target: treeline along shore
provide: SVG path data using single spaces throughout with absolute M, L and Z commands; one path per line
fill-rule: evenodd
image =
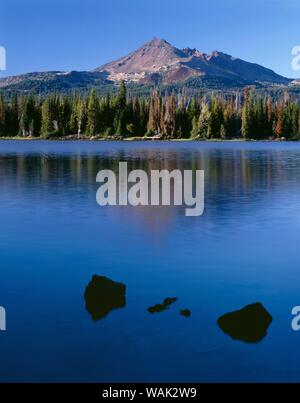
M 77 94 L 70 96 L 63 96 L 58 94 L 50 95 L 45 98 L 32 95 L 16 95 L 7 100 L 0 94 L 0 138 L 14 137 L 54 139 L 71 137 L 78 138 L 113 138 L 117 139 L 130 138 L 193 139 L 254 139 L 259 140 L 274 139 L 300 140 L 300 108 L 299 101 L 293 100 L 286 94 L 280 99 L 274 100 L 269 96 L 261 97 L 246 87 L 243 95 L 238 94 L 225 97 L 218 95 L 206 95 L 195 98 L 188 98 L 184 93 L 161 96 L 155 89 L 150 97 L 128 97 L 126 91 L 126 84 L 122 82 L 116 95 L 98 96 L 95 90 L 91 90 L 90 94 L 84 97 Z

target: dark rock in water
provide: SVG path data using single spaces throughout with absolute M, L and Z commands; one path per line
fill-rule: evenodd
M 182 316 L 189 317 L 191 316 L 191 311 L 188 309 L 184 309 L 180 310 L 180 313 Z
M 168 306 L 177 301 L 179 299 L 176 297 L 168 297 L 164 299 L 163 305 Z
M 168 297 L 166 298 L 165 298 L 162 304 L 157 304 L 153 306 L 151 306 L 147 309 L 149 313 L 156 313 L 161 312 L 167 309 L 172 303 L 176 302 L 178 298 L 174 297 Z
M 115 309 L 121 308 L 125 307 L 126 303 L 126 287 L 124 284 L 116 282 L 104 276 L 100 276 L 94 275 L 91 281 L 86 288 L 84 296 L 86 304 L 86 308 L 92 317 L 93 320 L 96 321 L 100 319 L 105 317 L 108 313 Z
M 234 339 L 241 340 L 248 343 L 256 343 L 262 340 L 266 336 L 268 328 L 273 319 L 269 313 L 261 303 L 253 303 L 239 310 L 228 313 L 220 317 L 217 321 L 218 324 L 223 331 L 228 334 Z
M 167 306 L 163 304 L 157 304 L 153 306 L 151 306 L 147 309 L 148 311 L 148 312 L 152 313 L 156 313 L 161 312 L 167 309 Z

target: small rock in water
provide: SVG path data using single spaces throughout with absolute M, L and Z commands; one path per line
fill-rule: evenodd
M 217 321 L 220 328 L 234 339 L 243 341 L 249 343 L 256 343 L 262 340 L 266 336 L 268 328 L 273 319 L 269 313 L 261 303 L 253 303 L 239 310 L 222 315 Z
M 121 308 L 125 307 L 126 303 L 126 287 L 124 284 L 116 282 L 104 276 L 100 276 L 94 275 L 91 281 L 86 288 L 84 296 L 86 304 L 86 308 L 92 317 L 93 320 L 96 321 L 106 316 L 110 312 L 115 309 Z
M 163 305 L 168 306 L 177 301 L 179 299 L 176 297 L 168 297 L 164 299 Z
M 191 316 L 191 311 L 188 309 L 184 309 L 180 310 L 180 313 L 182 316 L 189 317 Z
M 176 302 L 178 298 L 176 297 L 169 297 L 165 298 L 162 304 L 157 304 L 148 308 L 147 309 L 149 313 L 156 313 L 161 312 L 167 309 L 172 303 Z
M 167 309 L 167 305 L 166 307 L 164 304 L 157 304 L 153 306 L 150 306 L 147 310 L 151 313 L 156 313 L 161 312 Z

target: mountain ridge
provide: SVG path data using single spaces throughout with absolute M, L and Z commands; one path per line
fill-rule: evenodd
M 182 49 L 175 47 L 164 39 L 155 37 L 127 55 L 102 65 L 90 71 L 72 71 L 68 72 L 56 71 L 30 73 L 2 78 L 0 80 L 0 91 L 9 93 L 18 92 L 26 93 L 32 91 L 40 93 L 57 92 L 86 91 L 93 87 L 105 92 L 108 87 L 113 87 L 122 80 L 134 86 L 141 87 L 170 86 L 174 88 L 186 85 L 197 88 L 216 89 L 242 87 L 246 85 L 252 85 L 261 87 L 298 85 L 300 81 L 287 78 L 276 73 L 272 70 L 255 63 L 248 62 L 220 51 L 215 50 L 209 54 L 202 52 L 196 48 L 186 47 Z
M 188 79 L 193 76 L 205 78 L 210 77 L 229 80 L 237 84 L 263 82 L 282 84 L 288 84 L 291 80 L 276 73 L 272 70 L 261 66 L 255 63 L 251 63 L 219 51 L 215 50 L 209 54 L 204 53 L 195 48 L 186 48 L 180 49 L 175 47 L 165 40 L 155 37 L 150 41 L 145 43 L 141 47 L 125 56 L 96 68 L 95 72 L 107 73 L 108 80 L 117 81 L 121 80 L 139 82 L 151 82 L 151 75 L 155 74 L 160 76 L 161 82 L 168 84 Z

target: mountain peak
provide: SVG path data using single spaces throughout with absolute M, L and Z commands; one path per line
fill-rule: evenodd
M 58 72 L 29 73 L 24 75 L 0 79 L 0 87 L 1 91 L 5 90 L 22 92 L 36 90 L 40 92 L 48 92 L 51 88 L 55 89 L 60 88 L 64 91 L 77 88 L 81 90 L 93 86 L 102 86 L 123 80 L 143 85 L 159 87 L 172 84 L 181 88 L 186 86 L 195 90 L 199 88 L 216 89 L 244 87 L 246 85 L 257 85 L 265 87 L 283 85 L 290 85 L 291 81 L 295 86 L 300 84 L 299 80 L 292 80 L 277 74 L 273 71 L 257 64 L 248 62 L 216 50 L 209 54 L 201 52 L 195 48 L 188 47 L 181 49 L 175 47 L 164 39 L 155 37 L 134 51 L 118 59 L 105 64 L 90 72 L 72 72 L 68 73 Z
M 145 45 L 154 46 L 164 46 L 166 45 L 171 46 L 170 43 L 165 40 L 166 39 L 161 38 L 153 37 L 150 41 L 145 43 Z
M 207 59 L 209 60 L 215 58 L 219 58 L 235 60 L 235 59 L 237 59 L 232 56 L 220 51 L 215 50 L 213 51 L 208 55 L 207 54 Z
M 184 56 L 181 50 L 174 47 L 164 39 L 154 37 L 153 39 L 143 45 L 135 51 L 126 56 L 112 62 L 99 67 L 96 71 L 104 72 L 108 73 L 109 77 L 112 81 L 118 81 L 122 80 L 129 81 L 139 81 L 144 79 L 146 75 L 153 74 L 163 71 L 176 64 Z
M 182 49 L 182 51 L 186 56 L 190 56 L 201 57 L 203 54 L 199 50 L 195 48 L 186 47 Z
M 272 71 L 263 67 L 233 57 L 225 53 L 216 50 L 209 54 L 205 54 L 194 48 L 187 47 L 183 49 L 179 49 L 173 46 L 163 38 L 154 37 L 139 48 L 128 55 L 99 67 L 95 71 L 104 73 L 109 80 L 117 82 L 121 80 L 137 82 L 147 84 L 155 84 L 159 83 L 168 84 L 178 82 L 197 77 L 201 80 L 209 80 L 230 83 L 233 85 L 245 85 L 250 83 L 263 82 L 282 84 L 287 84 L 290 80 L 278 75 Z

